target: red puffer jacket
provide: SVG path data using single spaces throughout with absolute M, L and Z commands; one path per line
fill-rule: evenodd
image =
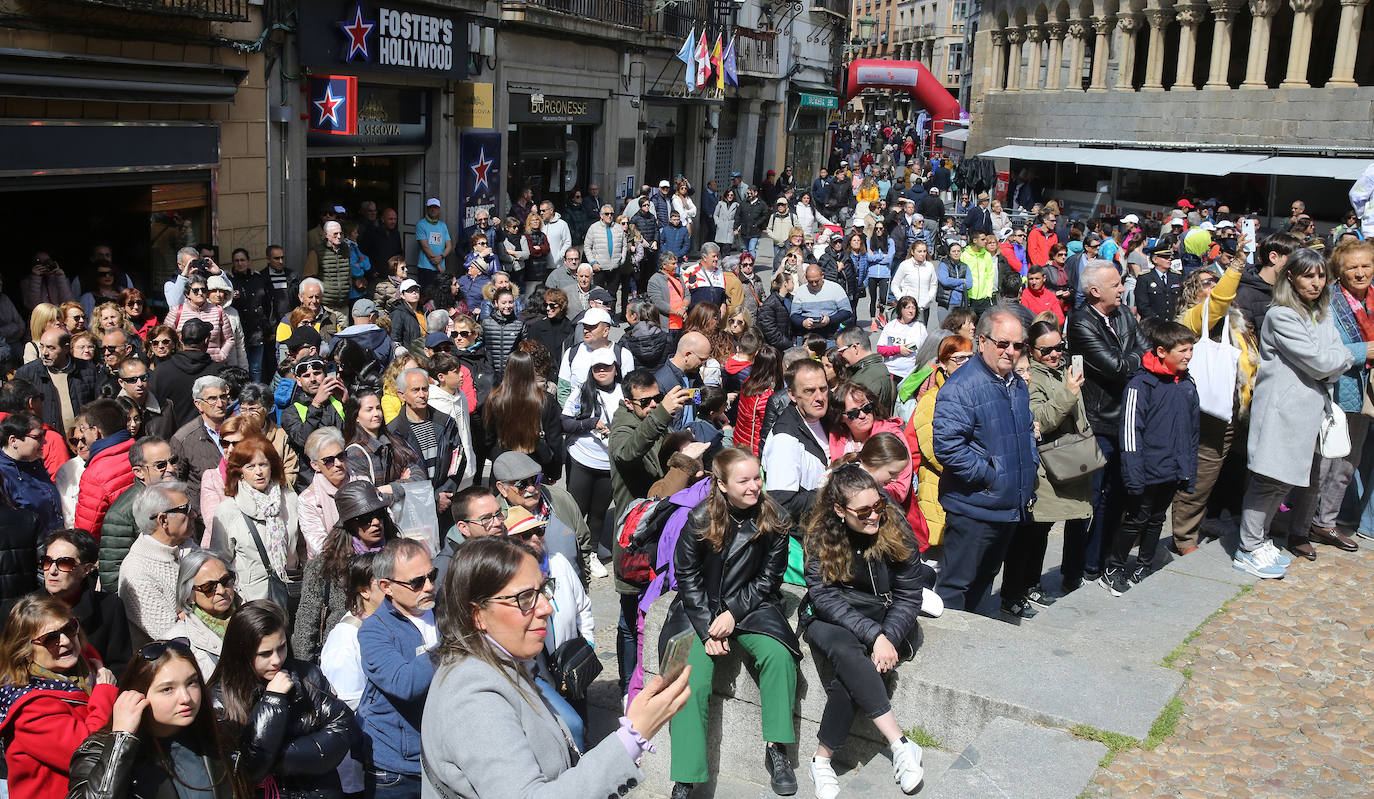
M 85 470 L 81 476 L 74 526 L 89 531 L 98 541 L 106 513 L 117 498 L 134 484 L 134 476 L 128 455 L 134 441 L 127 431 L 122 430 L 117 433 L 95 442 Z

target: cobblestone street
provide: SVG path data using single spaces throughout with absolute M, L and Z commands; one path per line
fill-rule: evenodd
M 1371 795 L 1374 778 L 1374 600 L 1369 583 L 1374 554 L 1369 548 L 1349 554 L 1321 546 L 1317 562 L 1296 561 L 1283 581 L 1263 581 L 1236 598 L 1221 614 L 1201 627 L 1198 636 L 1172 666 L 1192 675 L 1181 692 L 1183 712 L 1175 733 L 1152 750 L 1127 749 L 1098 774 L 1084 795 L 1092 797 L 1229 797 L 1354 797 Z

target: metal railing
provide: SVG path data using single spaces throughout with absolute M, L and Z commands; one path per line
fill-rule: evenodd
M 779 74 L 779 62 L 777 48 L 777 32 L 769 30 L 758 30 L 737 26 L 734 30 L 738 65 L 741 72 L 760 74 L 775 76 Z
M 810 0 L 809 8 L 814 11 L 819 11 L 832 13 L 848 19 L 850 8 L 849 0 Z
M 250 3 L 246 0 L 66 0 L 79 5 L 96 6 L 152 14 L 221 21 L 246 21 L 250 19 L 248 9 Z
M 673 4 L 661 12 L 647 16 L 644 27 L 649 33 L 658 33 L 670 38 L 684 39 L 694 28 L 699 36 L 714 19 L 711 0 L 692 0 Z
M 529 4 L 552 12 L 571 15 L 583 19 L 600 22 L 627 28 L 642 29 L 645 23 L 645 6 L 643 0 L 524 0 Z

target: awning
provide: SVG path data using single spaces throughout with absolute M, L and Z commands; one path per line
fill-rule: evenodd
M 1248 173 L 1252 171 L 1247 166 L 1264 159 L 1263 155 L 1210 152 L 1162 151 L 1160 165 L 1154 169 L 1184 174 L 1219 176 L 1235 173 Z
M 115 102 L 212 104 L 233 102 L 238 86 L 247 76 L 248 70 L 237 67 L 196 63 L 181 63 L 0 48 L 0 96 L 51 99 L 111 101 Z
M 1235 172 L 1252 173 L 1250 166 L 1265 160 L 1265 156 L 1254 154 L 1134 149 L 1122 148 L 1090 148 L 1008 145 L 983 153 L 984 156 L 1128 169 L 1219 176 Z M 1320 161 L 1336 159 L 1309 159 Z
M 1077 148 L 1020 145 L 1007 145 L 981 153 L 981 157 L 1006 158 L 1010 159 L 1073 163 L 1073 154 L 1077 152 Z
M 1159 165 L 1164 157 L 1164 153 L 1149 150 L 1076 148 L 1072 161 L 1078 165 L 1112 167 L 1142 170 L 1163 169 Z
M 957 128 L 940 134 L 941 138 L 946 141 L 967 141 L 970 131 L 966 128 Z
M 1374 159 L 1362 158 L 1335 158 L 1284 156 L 1269 157 L 1247 166 L 1243 171 L 1250 174 L 1309 177 L 1319 177 L 1354 180 L 1360 177 L 1369 166 L 1374 163 Z

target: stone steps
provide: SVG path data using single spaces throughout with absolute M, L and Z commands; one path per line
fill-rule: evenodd
M 1076 796 L 1091 779 L 1108 748 L 1103 744 L 1076 738 L 1061 730 L 1035 726 L 1004 718 L 999 718 L 992 721 L 949 767 L 934 780 L 930 789 L 921 791 L 921 795 L 930 799 L 986 799 L 990 797 L 1015 797 L 1019 799 L 1063 799 Z

